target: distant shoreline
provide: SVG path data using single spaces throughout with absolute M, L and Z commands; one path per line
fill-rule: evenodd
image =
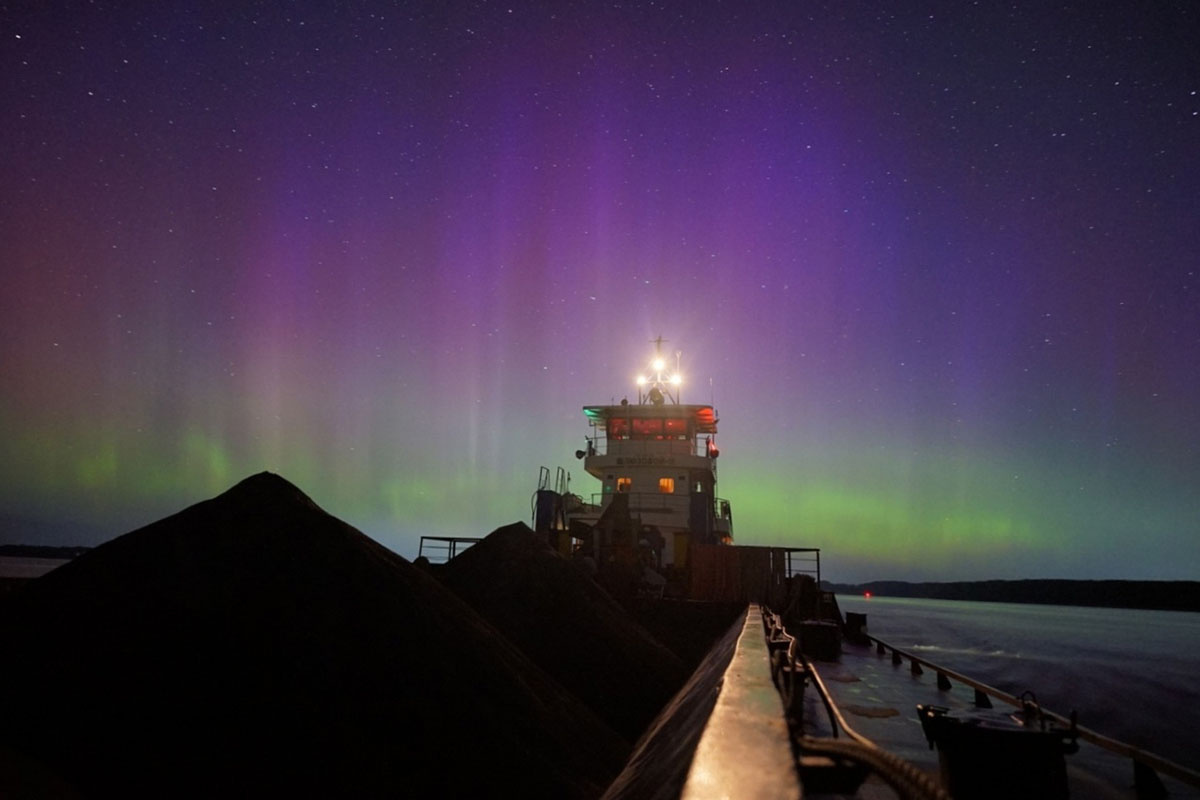
M 1041 579 L 949 582 L 925 582 L 879 581 L 857 584 L 823 583 L 823 588 L 844 595 L 871 593 L 876 596 L 973 601 L 1159 610 L 1200 611 L 1200 581 L 1092 580 Z
M 73 547 L 38 545 L 16 544 L 0 544 L 0 557 L 58 559 L 69 560 L 79 556 L 91 549 L 90 547 L 78 546 Z
M 823 588 L 841 595 L 861 595 L 869 591 L 874 596 L 993 602 L 1200 612 L 1200 581 L 1099 580 L 1059 579 L 1022 579 L 944 582 L 875 581 L 855 584 L 823 582 Z M 15 545 L 0 545 L 0 557 L 70 560 L 88 551 L 90 547 L 61 547 L 19 544 Z

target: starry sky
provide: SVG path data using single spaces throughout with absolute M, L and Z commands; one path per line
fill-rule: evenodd
M 681 355 L 684 402 L 715 404 L 720 416 L 720 495 L 732 503 L 739 543 L 821 547 L 824 577 L 842 581 L 1050 577 L 1200 579 L 1200 13 L 1194 3 L 593 2 L 0 3 L 0 275 L 0 540 L 93 545 L 210 497 L 262 469 L 284 475 L 330 512 L 412 559 L 421 535 L 478 536 L 529 515 L 540 466 L 568 468 L 581 495 L 599 488 L 573 456 L 589 431 L 580 408 L 629 396 L 659 334 Z

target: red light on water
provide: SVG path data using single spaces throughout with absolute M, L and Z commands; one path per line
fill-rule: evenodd
M 870 591 L 865 591 L 864 594 L 864 598 L 870 599 L 872 595 Z

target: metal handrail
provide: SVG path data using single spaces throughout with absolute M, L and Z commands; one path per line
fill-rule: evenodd
M 814 685 L 826 708 L 831 720 L 831 727 L 833 731 L 833 738 L 837 738 L 839 729 L 851 739 L 859 743 L 872 747 L 878 747 L 872 740 L 854 730 L 848 723 L 842 714 L 840 709 L 833 700 L 832 696 L 812 661 L 802 655 L 801 657 L 806 673 L 812 680 Z
M 820 553 L 820 548 L 802 547 L 779 548 L 786 552 L 787 564 L 787 576 L 791 577 L 797 574 L 808 574 L 813 576 L 819 588 L 821 584 Z M 807 553 L 812 554 L 813 558 L 798 558 L 793 560 L 792 555 L 798 553 Z M 805 565 L 816 565 L 810 568 L 805 568 Z
M 422 536 L 419 545 L 418 558 L 424 557 L 432 563 L 440 564 L 446 563 L 471 546 L 480 542 L 483 538 L 475 537 L 458 537 Z M 427 546 L 437 553 L 432 557 L 426 553 Z M 434 561 L 434 558 L 443 558 L 444 560 Z
M 793 734 L 801 751 L 835 758 L 843 758 L 867 767 L 894 789 L 900 797 L 912 800 L 951 800 L 949 794 L 930 777 L 906 761 L 883 749 L 851 727 L 844 718 L 812 662 L 806 657 L 796 652 L 796 638 L 788 633 L 778 614 L 764 612 L 763 620 L 769 644 L 782 651 L 781 655 L 772 657 L 772 675 L 780 691 L 784 693 L 784 665 L 792 682 L 811 678 L 829 714 L 833 738 L 814 737 L 793 729 Z M 788 686 L 784 704 L 795 704 L 797 700 L 793 686 Z M 838 739 L 839 728 L 851 741 Z M 796 669 L 797 661 L 802 665 L 802 672 Z M 786 642 L 786 646 L 780 649 L 778 644 Z
M 1072 726 L 1080 738 L 1117 755 L 1132 759 L 1135 763 L 1170 776 L 1194 787 L 1200 788 L 1200 773 L 1170 760 L 1099 733 L 1093 730 L 1073 723 L 1071 719 L 1051 711 L 1040 709 L 1043 715 L 1065 726 Z M 899 663 L 903 659 L 909 659 L 915 673 L 918 669 L 917 665 L 924 665 L 937 673 L 939 689 L 950 689 L 950 678 L 987 695 L 1019 708 L 1023 706 L 1024 701 L 1020 698 L 903 650 L 867 633 L 861 633 L 865 638 L 876 644 L 878 652 L 882 655 L 888 650 L 892 650 L 894 662 Z
M 690 493 L 678 493 L 652 492 L 624 492 L 620 493 L 636 499 L 636 504 L 631 504 L 631 510 L 638 510 L 648 508 L 669 508 L 683 510 L 690 510 Z M 590 504 L 597 506 L 601 506 L 606 498 L 614 497 L 614 493 L 600 492 L 590 494 Z M 715 519 L 727 519 L 719 514 L 720 504 L 725 498 L 713 497 Z
M 689 437 L 666 437 L 662 439 L 616 439 L 609 441 L 605 436 L 594 439 L 589 439 L 590 449 L 585 451 L 588 455 L 603 456 L 607 455 L 622 456 L 652 455 L 659 456 L 686 456 L 707 457 L 708 451 L 706 440 Z

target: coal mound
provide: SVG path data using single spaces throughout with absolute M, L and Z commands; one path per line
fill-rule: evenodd
M 628 611 L 571 561 L 559 554 L 522 522 L 499 528 L 446 564 L 439 573 L 442 581 L 530 657 L 593 710 L 605 722 L 633 743 L 688 679 L 688 671 L 681 660 L 632 619 Z
M 23 588 L 0 609 L 0 633 L 6 646 L 0 676 L 7 697 L 0 718 L 0 748 L 9 760 L 39 764 L 87 796 L 450 796 L 595 797 L 621 769 L 629 744 L 431 576 L 325 512 L 283 478 L 264 472 L 215 497 L 97 548 Z

